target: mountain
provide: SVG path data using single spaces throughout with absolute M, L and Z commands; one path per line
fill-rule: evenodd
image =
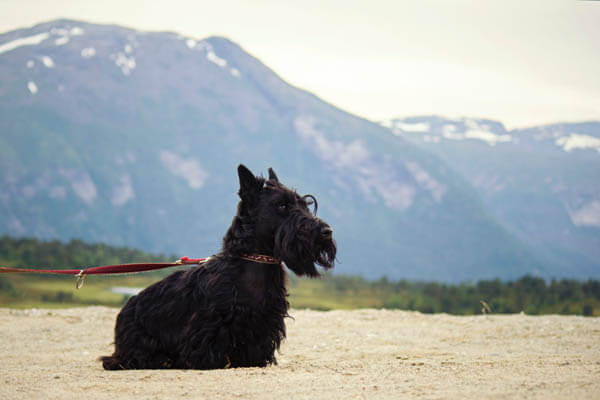
M 167 32 L 142 32 L 117 26 L 88 24 L 80 21 L 58 20 L 0 35 L 0 227 L 0 234 L 63 239 L 77 238 L 139 248 L 148 251 L 203 257 L 218 251 L 223 234 L 230 223 L 237 203 L 237 165 L 242 162 L 258 174 L 273 166 L 282 181 L 319 199 L 319 215 L 332 224 L 339 247 L 336 272 L 378 278 L 462 281 L 497 277 L 509 279 L 528 273 L 543 276 L 584 276 L 588 271 L 556 269 L 516 233 L 497 221 L 497 210 L 490 211 L 476 189 L 457 170 L 457 166 L 409 141 L 390 134 L 387 128 L 345 112 L 290 84 L 227 38 L 213 37 L 201 40 Z
M 432 116 L 389 120 L 384 123 L 399 137 L 437 155 L 468 180 L 482 198 L 486 208 L 505 229 L 517 237 L 539 256 L 552 277 L 567 274 L 581 278 L 600 275 L 600 121 L 557 124 L 523 129 L 507 130 L 500 122 L 466 118 L 455 120 Z

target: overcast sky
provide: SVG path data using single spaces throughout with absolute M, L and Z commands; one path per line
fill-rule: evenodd
M 114 23 L 142 30 L 173 31 L 199 39 L 213 35 L 226 36 L 261 60 L 291 84 L 309 90 L 325 100 L 345 110 L 375 121 L 414 115 L 437 114 L 449 117 L 482 117 L 500 120 L 510 128 L 562 121 L 600 119 L 600 1 L 556 0 L 369 0 L 247 0 L 171 0 L 165 1 L 135 0 L 0 0 L 0 33 L 62 17 L 102 23 Z

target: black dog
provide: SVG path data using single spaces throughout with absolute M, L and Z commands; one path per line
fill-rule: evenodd
M 286 275 L 282 262 L 297 275 L 319 276 L 315 263 L 327 268 L 333 268 L 336 252 L 336 246 L 330 226 L 309 211 L 310 204 L 317 208 L 316 200 L 312 195 L 300 196 L 280 183 L 273 170 L 269 168 L 269 180 L 256 176 L 241 164 L 238 168 L 240 187 L 237 213 L 223 240 L 223 250 L 201 266 L 177 272 L 150 286 L 129 300 L 118 315 L 115 330 L 115 350 L 113 355 L 100 358 L 105 369 L 158 369 L 162 368 L 207 369 L 234 367 L 263 367 L 276 362 L 275 353 L 285 335 L 284 319 L 288 310 Z

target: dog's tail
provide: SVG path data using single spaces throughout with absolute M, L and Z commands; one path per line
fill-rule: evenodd
M 104 369 L 107 370 L 120 370 L 125 369 L 122 364 L 120 359 L 119 359 L 113 355 L 114 356 L 103 356 L 99 358 L 99 361 L 101 361 Z

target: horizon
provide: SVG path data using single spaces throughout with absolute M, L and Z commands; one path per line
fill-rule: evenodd
M 222 4 L 206 6 L 204 2 L 173 1 L 152 3 L 144 8 L 137 0 L 124 5 L 112 0 L 101 5 L 90 2 L 61 1 L 25 9 L 12 0 L 0 3 L 0 30 L 4 33 L 63 18 L 103 24 L 113 24 L 141 31 L 172 32 L 197 39 L 213 36 L 226 37 L 260 60 L 290 84 L 308 91 L 338 108 L 375 122 L 414 116 L 436 115 L 452 119 L 469 118 L 501 121 L 509 130 L 549 124 L 600 120 L 600 82 L 595 71 L 600 70 L 600 40 L 600 29 L 595 22 L 600 16 L 600 2 L 532 1 L 523 5 L 514 1 L 481 4 L 468 0 L 447 4 L 442 1 L 430 1 L 416 5 L 383 1 L 368 8 L 357 2 L 341 4 L 338 0 L 321 5 L 311 1 L 300 9 L 293 4 L 265 0 L 250 5 L 236 1 L 226 1 Z M 404 37 L 419 38 L 403 42 Z M 520 5 L 516 11 L 511 5 Z

